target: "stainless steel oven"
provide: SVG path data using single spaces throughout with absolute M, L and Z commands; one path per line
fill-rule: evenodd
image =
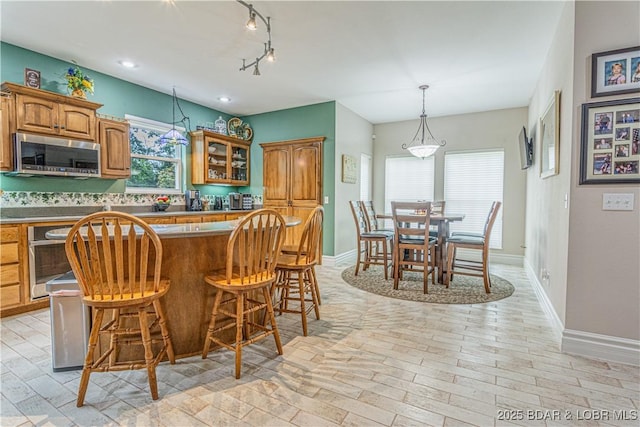
M 30 296 L 31 300 L 46 297 L 48 296 L 45 286 L 48 281 L 69 272 L 71 268 L 66 256 L 64 246 L 65 240 L 50 240 L 45 237 L 46 232 L 53 229 L 69 227 L 70 225 L 28 226 L 28 233 Z

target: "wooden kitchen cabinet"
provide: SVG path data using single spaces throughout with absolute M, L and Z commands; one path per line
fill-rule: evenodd
M 79 98 L 71 97 L 39 89 L 31 88 L 13 83 L 5 82 L 2 86 L 2 90 L 11 94 L 14 110 L 14 119 L 10 129 L 10 133 L 19 132 L 32 133 L 90 141 L 95 141 L 97 136 L 96 125 L 97 125 L 96 112 L 102 105 Z
M 130 147 L 129 126 L 128 122 L 110 119 L 99 118 L 98 121 L 100 152 L 101 174 L 101 178 L 120 179 L 125 179 L 130 177 L 131 169 L 131 156 Z
M 22 269 L 21 244 L 25 243 L 21 241 L 20 234 L 20 227 L 17 225 L 4 225 L 0 227 L 0 310 L 4 311 L 5 309 L 19 306 L 24 300 L 24 289 L 22 285 Z
M 322 204 L 322 158 L 324 137 L 304 139 L 260 144 L 263 149 L 263 180 L 264 190 L 263 199 L 264 207 L 274 209 L 283 215 L 289 215 L 298 217 L 302 219 L 302 224 L 287 229 L 287 235 L 285 244 L 296 244 L 299 240 L 306 220 L 315 207 Z
M 9 96 L 1 96 L 0 99 L 0 171 L 9 171 L 13 170 L 13 142 L 11 136 L 10 128 L 11 104 Z
M 192 155 L 192 184 L 224 184 L 238 186 L 245 186 L 250 184 L 250 148 L 251 142 L 205 130 L 200 130 L 191 133 Z

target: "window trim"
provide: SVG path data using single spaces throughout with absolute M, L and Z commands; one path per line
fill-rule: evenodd
M 175 151 L 176 155 L 172 158 L 155 156 L 140 155 L 130 152 L 131 159 L 136 158 L 176 163 L 176 174 L 177 182 L 176 188 L 168 189 L 164 188 L 138 187 L 128 187 L 125 179 L 125 194 L 155 194 L 159 193 L 166 194 L 183 194 L 186 184 L 186 169 L 183 164 L 183 159 L 186 159 L 185 147 L 181 145 L 176 147 Z M 125 114 L 125 118 L 128 122 L 130 126 L 150 129 L 161 133 L 165 133 L 169 131 L 174 127 L 170 124 L 145 118 L 128 114 Z M 184 127 L 174 126 L 180 132 L 187 132 Z

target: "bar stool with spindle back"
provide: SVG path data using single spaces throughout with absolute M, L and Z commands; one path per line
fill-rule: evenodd
M 280 256 L 276 269 L 278 278 L 274 284 L 274 291 L 278 313 L 301 313 L 303 335 L 307 337 L 307 314 L 314 310 L 316 319 L 320 319 L 319 304 L 319 289 L 315 273 L 315 266 L 318 261 L 324 211 L 323 206 L 316 206 L 306 221 L 296 254 L 284 254 Z M 292 308 L 289 303 L 296 303 L 298 308 Z
M 175 358 L 169 330 L 160 300 L 170 288 L 170 281 L 161 277 L 162 249 L 161 241 L 153 229 L 143 221 L 129 214 L 109 211 L 91 214 L 78 221 L 71 229 L 66 239 L 65 250 L 75 276 L 83 293 L 82 303 L 93 309 L 94 314 L 87 352 L 81 377 L 77 400 L 78 408 L 83 405 L 91 373 L 146 368 L 152 399 L 158 399 L 158 392 L 155 368 L 165 355 L 173 365 Z M 134 345 L 144 347 L 144 360 L 122 360 L 119 356 L 125 348 Z M 94 355 L 100 335 L 107 335 L 110 340 L 99 343 L 107 348 L 95 359 Z M 104 323 L 106 310 L 111 310 L 112 318 Z M 153 350 L 159 343 L 160 347 L 155 354 Z
M 279 332 L 276 324 L 272 302 L 271 287 L 276 278 L 275 269 L 285 236 L 285 220 L 279 213 L 270 209 L 260 209 L 247 215 L 240 220 L 232 232 L 227 245 L 226 268 L 213 272 L 205 277 L 205 282 L 217 289 L 201 358 L 206 359 L 211 342 L 235 352 L 235 376 L 238 380 L 241 375 L 242 348 L 270 335 L 274 336 L 278 354 L 283 353 Z M 218 334 L 235 327 L 235 341 L 229 344 Z M 266 310 L 264 324 L 256 320 L 257 312 Z M 257 298 L 257 293 L 261 293 L 262 301 Z M 266 324 L 267 319 L 271 325 L 270 329 Z
M 352 200 L 349 203 L 356 226 L 357 250 L 357 256 L 355 274 L 357 277 L 361 263 L 364 271 L 371 265 L 384 265 L 384 276 L 386 281 L 388 278 L 388 270 L 393 267 L 392 256 L 394 232 L 383 230 L 369 231 L 366 220 L 366 215 L 360 201 Z M 382 246 L 382 253 L 373 254 L 371 250 L 372 245 L 378 245 Z

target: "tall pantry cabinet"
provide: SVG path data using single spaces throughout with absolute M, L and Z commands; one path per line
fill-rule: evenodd
M 302 219 L 302 224 L 287 230 L 287 236 L 285 244 L 297 244 L 300 238 L 305 221 L 315 207 L 322 204 L 322 157 L 324 136 L 311 138 L 260 144 L 263 149 L 263 184 L 264 188 L 263 199 L 264 207 L 273 209 L 284 215 L 292 215 Z

